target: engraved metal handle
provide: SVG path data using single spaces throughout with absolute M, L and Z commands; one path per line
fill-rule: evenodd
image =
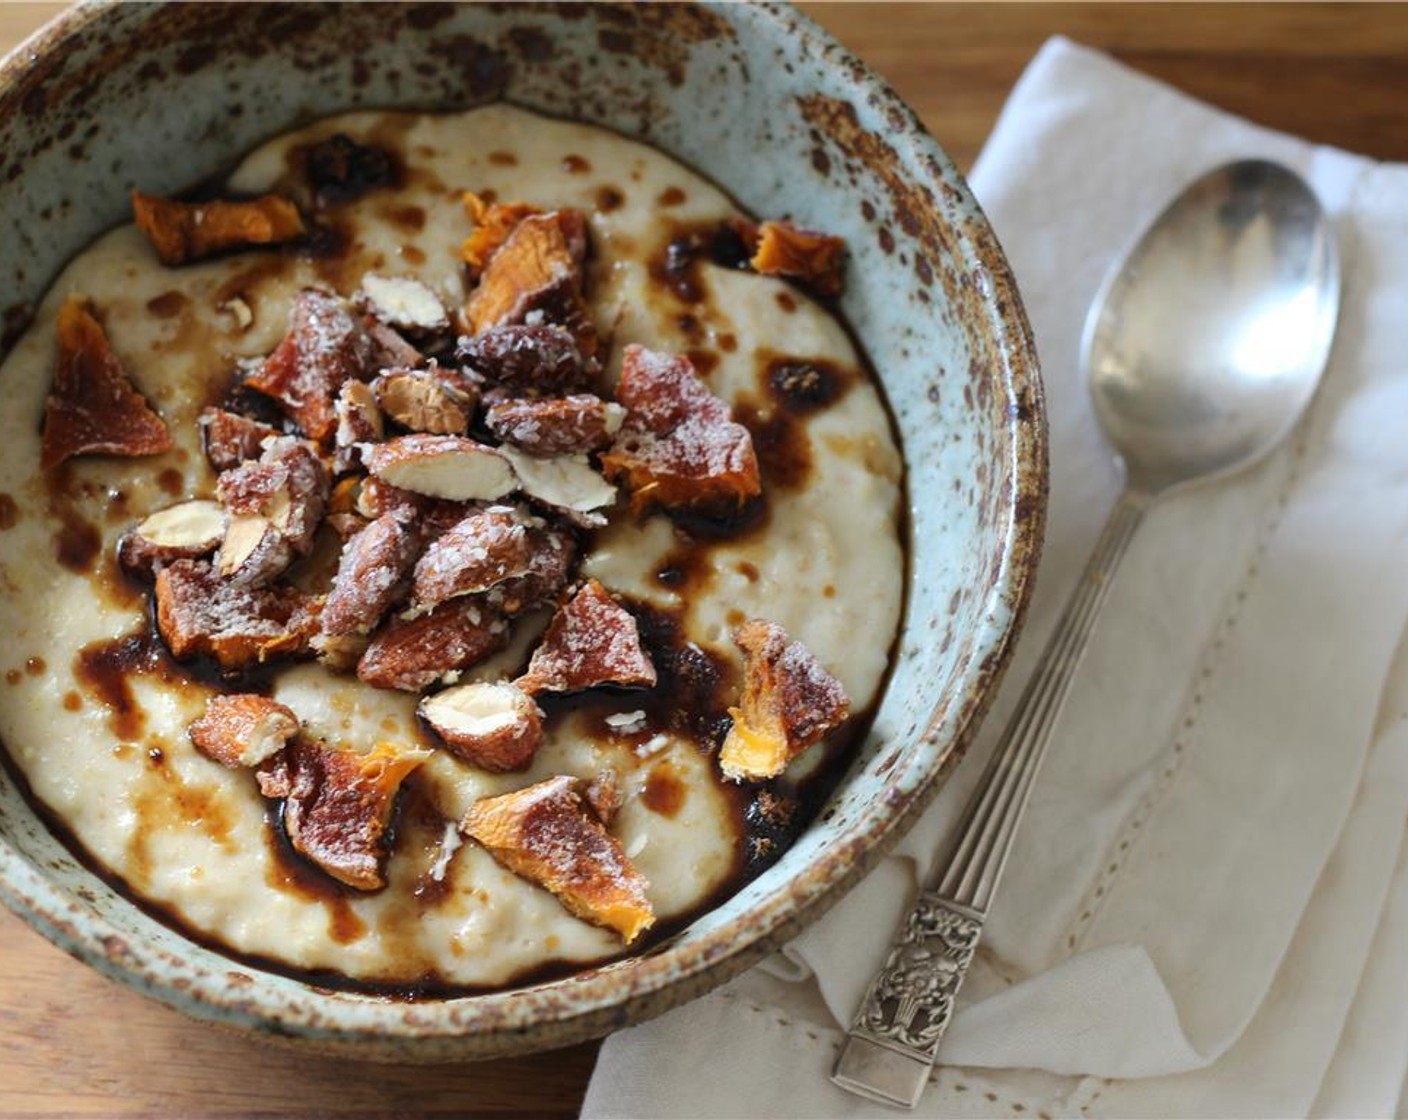
M 955 1008 L 956 995 L 969 966 L 1053 728 L 1062 709 L 1115 570 L 1151 498 L 1127 489 L 1113 508 L 1083 573 L 970 801 L 937 885 L 923 892 L 900 927 L 885 964 L 869 988 L 832 1075 L 832 1081 L 851 1092 L 890 1105 L 913 1108 L 919 1100 Z

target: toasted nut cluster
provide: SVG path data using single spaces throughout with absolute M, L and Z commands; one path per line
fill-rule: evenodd
M 410 620 L 394 621 L 375 636 L 358 663 L 357 676 L 365 683 L 381 688 L 418 692 L 471 667 L 506 646 L 510 634 L 505 616 L 477 598 L 463 597 L 442 604 L 429 613 Z
M 517 399 L 500 402 L 487 409 L 485 424 L 496 437 L 536 457 L 549 458 L 553 456 L 596 451 L 609 445 L 622 425 L 626 411 L 621 405 L 603 400 L 593 394 L 576 394 L 556 399 Z
M 840 683 L 824 669 L 800 642 L 791 642 L 781 626 L 762 620 L 753 620 L 736 629 L 733 640 L 745 654 L 744 686 L 739 707 L 729 709 L 734 721 L 719 755 L 723 774 L 734 781 L 766 779 L 780 774 L 790 761 L 840 725 L 849 713 L 849 702 Z
M 296 206 L 281 196 L 270 194 L 247 200 L 218 200 L 201 203 L 185 203 L 146 194 L 133 190 L 131 198 L 136 225 L 145 233 L 163 264 L 172 267 L 199 260 L 227 250 L 258 245 L 273 245 L 296 240 L 305 234 L 304 222 Z
M 238 670 L 276 656 L 289 656 L 304 652 L 317 625 L 313 606 L 304 594 L 290 587 L 248 588 L 221 579 L 207 562 L 196 560 L 176 560 L 157 571 L 155 590 L 157 624 L 163 639 L 177 660 L 203 655 L 211 657 L 222 670 Z
M 558 776 L 520 790 L 476 802 L 470 808 L 461 826 L 465 834 L 481 844 L 506 868 L 553 893 L 571 913 L 594 924 L 616 931 L 628 945 L 656 921 L 647 893 L 649 885 L 627 857 L 621 845 L 586 809 L 572 777 Z
M 209 555 L 218 547 L 225 533 L 225 513 L 218 503 L 206 500 L 190 500 L 149 515 L 120 538 L 117 552 L 119 563 L 125 571 L 137 576 L 151 576 L 160 565 L 179 559 L 194 559 Z
M 823 296 L 837 296 L 844 290 L 843 267 L 845 245 L 843 238 L 797 227 L 786 221 L 767 221 L 758 226 L 755 250 L 749 262 L 752 268 L 760 274 L 781 276 L 796 280 Z
M 616 395 L 630 413 L 615 443 L 601 460 L 607 477 L 622 482 L 631 491 L 636 508 L 658 506 L 667 509 L 735 509 L 761 492 L 759 467 L 749 431 L 733 421 L 728 406 L 706 388 L 687 357 L 665 355 L 634 345 L 626 348 Z
M 46 402 L 42 436 L 41 467 L 48 469 L 75 455 L 108 454 L 133 457 L 160 454 L 173 446 L 165 424 L 131 383 L 113 351 L 107 335 L 84 301 L 72 296 L 60 308 L 57 319 L 58 362 L 54 382 Z
M 556 612 L 539 647 L 534 651 L 526 674 L 516 683 L 526 692 L 575 692 L 603 685 L 630 687 L 653 687 L 657 681 L 656 669 L 641 645 L 638 626 L 634 617 L 616 602 L 597 580 L 589 580 Z
M 531 698 L 511 684 L 479 682 L 450 688 L 425 698 L 418 708 L 419 716 L 451 750 L 466 760 L 492 772 L 507 772 L 521 770 L 528 766 L 543 739 L 542 713 Z
M 192 744 L 208 758 L 230 768 L 255 767 L 265 762 L 284 748 L 300 729 L 300 722 L 290 709 L 266 696 L 254 694 L 235 694 L 211 696 L 203 715 L 190 725 L 188 732 Z
M 373 891 L 385 887 L 386 837 L 398 791 L 404 779 L 429 756 L 430 751 L 405 749 L 383 741 L 366 753 L 298 738 L 259 775 L 261 792 L 270 798 L 283 798 L 283 826 L 294 849 L 344 885 L 363 891 Z
M 274 399 L 305 435 L 325 447 L 332 441 L 339 422 L 334 403 L 343 384 L 350 379 L 363 379 L 371 372 L 375 353 L 371 337 L 341 298 L 312 287 L 299 293 L 291 313 L 289 333 L 274 351 L 244 380 L 247 386 Z
M 248 460 L 256 459 L 260 456 L 264 442 L 282 434 L 272 426 L 224 409 L 211 407 L 204 410 L 199 417 L 206 455 L 212 467 L 217 471 L 229 470 Z

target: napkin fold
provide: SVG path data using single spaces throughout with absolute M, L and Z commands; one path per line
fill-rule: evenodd
M 1401 647 L 1408 608 L 1408 366 L 1401 353 L 1408 279 L 1408 167 L 1384 165 L 1257 127 L 1201 104 L 1060 38 L 1046 45 L 1018 83 L 970 179 L 1008 254 L 1036 333 L 1047 388 L 1053 468 L 1047 544 L 1030 617 L 1006 685 L 970 757 L 899 849 L 830 913 L 768 962 L 714 993 L 605 1043 L 583 1112 L 588 1116 L 893 1116 L 836 1089 L 825 1079 L 850 1019 L 903 914 L 973 787 L 1119 489 L 1119 476 L 1096 424 L 1077 359 L 1081 324 L 1102 277 L 1137 233 L 1183 184 L 1226 160 L 1257 156 L 1287 164 L 1309 180 L 1336 225 L 1345 284 L 1340 328 L 1325 380 L 1305 419 L 1282 449 L 1236 477 L 1163 499 L 1149 511 L 1116 578 L 1050 752 L 921 1114 L 1186 1115 L 1386 1114 L 1395 1108 L 1408 1062 L 1408 971 L 1398 950 L 1408 921 L 1408 855 L 1402 852 L 1408 800 L 1408 651 Z M 708 1056 L 705 1066 L 677 1061 L 681 1052 Z

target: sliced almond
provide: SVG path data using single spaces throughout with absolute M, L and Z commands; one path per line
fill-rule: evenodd
M 518 486 L 518 479 L 508 460 L 496 450 L 464 437 L 415 434 L 397 438 L 367 449 L 364 454 L 365 465 L 373 475 L 396 487 L 418 494 L 455 501 L 493 500 L 508 494 Z
M 433 333 L 446 330 L 451 326 L 444 307 L 434 292 L 420 281 L 403 277 L 388 277 L 369 273 L 362 277 L 362 290 L 372 311 L 383 321 L 396 328 L 418 333 Z
M 592 468 L 586 456 L 582 454 L 557 456 L 548 459 L 538 458 L 508 446 L 499 449 L 502 456 L 510 463 L 524 493 L 551 507 L 587 516 L 610 506 L 616 501 L 617 489 Z M 596 523 L 604 523 L 604 518 L 597 518 Z
M 453 687 L 422 700 L 417 713 L 456 754 L 485 769 L 496 772 L 520 771 L 530 763 L 543 738 L 542 714 L 533 700 L 511 684 L 479 682 Z

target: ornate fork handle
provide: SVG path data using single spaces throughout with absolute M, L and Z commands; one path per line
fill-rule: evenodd
M 868 990 L 831 1078 L 836 1084 L 860 1096 L 911 1109 L 918 1103 L 955 1008 L 956 995 L 969 966 L 1053 727 L 1060 714 L 1114 572 L 1150 499 L 1145 494 L 1127 490 L 1113 508 L 1077 586 L 965 811 L 953 849 L 935 888 L 923 892 L 899 929 L 886 962 Z

